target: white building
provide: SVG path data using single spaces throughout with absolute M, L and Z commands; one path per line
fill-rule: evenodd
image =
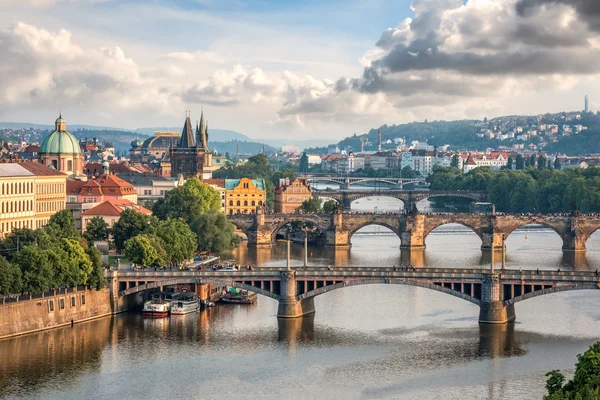
M 292 145 L 283 145 L 281 149 L 282 153 L 290 153 L 294 154 L 299 153 L 299 145 L 294 144 Z

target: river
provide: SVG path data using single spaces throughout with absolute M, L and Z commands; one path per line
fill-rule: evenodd
M 576 355 L 600 338 L 600 292 L 580 291 L 548 295 L 517 303 L 515 324 L 497 327 L 478 326 L 478 307 L 460 299 L 423 288 L 398 286 L 366 285 L 335 290 L 315 298 L 316 314 L 311 318 L 283 321 L 276 319 L 277 302 L 261 296 L 253 306 L 222 305 L 200 313 L 155 320 L 145 319 L 135 312 L 0 342 L 0 398 L 99 399 L 209 398 L 214 399 L 249 398 L 256 399 L 542 399 L 546 372 L 558 368 L 572 375 Z M 311 247 L 309 261 L 312 265 L 399 265 L 405 263 L 444 267 L 489 267 L 489 256 L 482 255 L 479 238 L 463 226 L 451 225 L 438 228 L 427 239 L 427 249 L 419 254 L 401 254 L 398 238 L 382 227 L 366 227 L 353 237 L 351 250 L 337 251 Z M 560 237 L 552 231 L 530 227 L 511 234 L 507 240 L 507 268 L 574 269 L 598 268 L 600 257 L 600 234 L 590 237 L 587 255 L 575 259 L 563 256 Z M 279 243 L 269 250 L 248 250 L 243 243 L 232 253 L 240 262 L 279 267 L 285 264 L 285 244 Z M 293 265 L 302 265 L 302 245 L 292 245 Z

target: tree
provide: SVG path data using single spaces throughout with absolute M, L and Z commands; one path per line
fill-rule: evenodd
M 408 165 L 401 169 L 401 177 L 404 178 L 416 178 L 418 175 L 419 174 L 410 167 Z
M 166 262 L 166 253 L 161 239 L 153 235 L 147 234 L 140 234 L 126 241 L 125 246 L 125 256 L 134 263 L 143 267 L 154 266 L 163 266 Z
M 75 221 L 70 211 L 66 209 L 58 212 L 52 216 L 50 218 L 46 228 L 50 235 L 59 238 L 80 238 L 80 234 L 79 230 L 75 228 Z
M 114 225 L 112 229 L 114 242 L 116 249 L 120 251 L 125 248 L 125 242 L 129 239 L 140 234 L 144 233 L 150 228 L 151 218 L 149 215 L 140 213 L 134 210 L 128 208 L 122 212 L 118 221 Z
M 518 154 L 516 160 L 516 170 L 523 170 L 525 165 L 524 159 L 522 155 Z
M 553 169 L 553 165 L 552 160 L 548 159 L 547 162 L 547 164 L 546 168 L 550 170 Z
M 182 219 L 169 219 L 165 221 L 161 221 L 155 226 L 151 230 L 154 234 L 160 238 L 164 244 L 164 248 L 166 252 L 168 263 L 178 268 L 182 262 L 193 257 L 195 251 L 197 247 L 197 238 L 196 234 L 192 232 L 189 226 Z
M 529 159 L 529 161 L 528 165 L 535 168 L 536 164 L 536 158 L 535 154 L 532 154 Z
M 512 157 L 509 156 L 508 160 L 507 161 L 507 169 L 512 170 L 513 168 L 513 161 Z
M 105 220 L 102 217 L 96 216 L 89 220 L 86 226 L 86 230 L 84 234 L 85 239 L 91 244 L 95 241 L 104 241 L 108 239 L 110 231 L 109 227 Z
M 304 201 L 300 207 L 300 210 L 305 213 L 319 213 L 322 209 L 322 199 L 315 195 L 314 195 L 309 199 Z
M 545 157 L 541 154 L 538 156 L 537 163 L 537 168 L 540 169 L 544 169 L 546 166 L 546 161 Z
M 300 159 L 298 167 L 298 171 L 301 173 L 305 173 L 307 172 L 309 168 L 308 157 L 305 151 L 303 153 Z
M 19 267 L 23 275 L 23 290 L 29 292 L 36 293 L 46 291 L 56 286 L 54 268 L 49 260 L 47 251 L 34 246 L 24 246 L 15 256 L 14 261 Z
M 561 165 L 560 161 L 558 157 L 556 157 L 554 161 L 554 168 L 555 170 L 559 170 L 561 169 Z
M 152 210 L 154 215 L 163 220 L 170 218 L 181 218 L 188 222 L 200 215 L 211 210 L 219 211 L 221 204 L 220 194 L 213 188 L 196 178 L 186 180 L 185 184 L 168 192 L 164 198 L 156 202 Z
M 577 400 L 592 399 L 596 399 L 600 398 L 600 342 L 596 342 L 585 352 L 577 356 L 577 362 L 575 368 L 575 373 L 573 379 L 563 385 L 565 378 L 563 374 L 558 370 L 554 370 L 547 373 L 546 389 L 548 390 L 548 395 L 543 398 L 550 400 L 572 399 Z
M 338 209 L 338 203 L 334 200 L 330 200 L 332 199 L 325 201 L 323 205 L 323 211 L 326 213 L 335 213 Z
M 102 256 L 101 252 L 97 248 L 90 246 L 85 250 L 92 264 L 92 271 L 88 278 L 88 284 L 95 288 L 96 290 L 100 290 L 106 286 L 106 281 L 103 274 L 103 265 L 101 256 Z
M 230 158 L 230 153 L 229 152 L 225 152 L 225 157 L 228 161 Z
M 62 284 L 67 284 L 70 286 L 75 286 L 79 284 L 87 284 L 89 277 L 93 271 L 93 265 L 87 253 L 79 241 L 71 239 L 63 239 L 63 248 L 67 255 L 68 262 L 71 266 L 71 270 L 75 273 L 72 280 L 60 282 Z
M 6 295 L 21 292 L 23 286 L 22 279 L 22 275 L 21 271 L 17 265 L 11 263 L 4 257 L 0 256 L 0 294 Z
M 202 251 L 206 251 L 212 253 L 219 254 L 234 248 L 239 244 L 240 238 L 234 233 L 234 227 L 227 219 L 224 214 L 214 211 L 210 211 L 195 218 L 190 225 L 192 231 L 196 234 L 198 249 Z
M 450 166 L 454 168 L 458 168 L 459 164 L 459 159 L 458 154 L 454 154 L 452 157 L 451 164 Z

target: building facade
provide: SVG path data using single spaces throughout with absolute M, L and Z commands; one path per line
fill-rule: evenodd
M 37 162 L 30 162 L 26 163 L 0 163 L 0 236 L 5 236 L 15 230 L 24 228 L 35 229 L 46 225 L 51 216 L 57 212 L 65 209 L 66 200 L 65 195 L 66 180 L 67 176 Z
M 225 179 L 208 179 L 203 181 L 203 183 L 207 184 L 217 191 L 219 193 L 220 201 L 220 211 L 224 213 L 226 212 L 226 198 Z
M 46 166 L 53 168 L 57 171 L 70 176 L 83 176 L 83 158 L 78 140 L 70 133 L 66 129 L 66 122 L 61 115 L 55 122 L 55 130 L 43 140 L 38 154 L 41 163 Z
M 196 127 L 195 136 L 194 135 L 189 115 L 186 118 L 179 142 L 177 147 L 169 149 L 170 173 L 171 177 L 176 177 L 182 174 L 185 179 L 193 177 L 199 178 L 200 180 L 212 178 L 212 153 L 208 146 L 208 128 L 202 111 L 200 122 Z
M 225 179 L 225 209 L 227 214 L 251 214 L 256 212 L 257 207 L 263 207 L 266 203 L 266 194 L 265 181 L 262 179 L 241 178 L 243 179 Z
M 297 178 L 292 181 L 288 179 L 281 179 L 275 190 L 275 198 L 274 207 L 275 213 L 293 213 L 301 206 L 303 202 L 310 199 L 312 195 L 312 191 L 305 179 Z

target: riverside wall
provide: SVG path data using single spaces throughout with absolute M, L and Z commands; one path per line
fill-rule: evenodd
M 34 298 L 30 300 L 22 300 L 18 302 L 7 302 L 0 305 L 0 339 L 37 332 L 62 326 L 66 326 L 113 314 L 111 303 L 111 294 L 108 288 L 97 291 L 92 289 L 72 290 L 65 293 L 53 293 L 40 298 Z

